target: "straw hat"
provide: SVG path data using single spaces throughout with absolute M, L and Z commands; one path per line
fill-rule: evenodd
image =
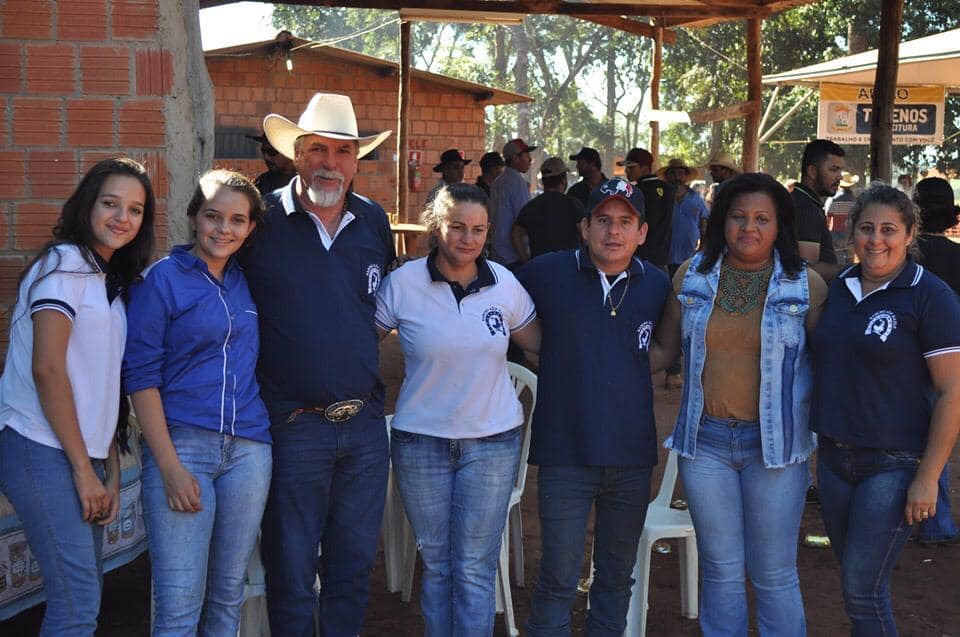
M 729 153 L 722 151 L 718 151 L 710 157 L 706 165 L 709 170 L 709 166 L 718 166 L 726 168 L 732 171 L 736 174 L 741 174 L 742 171 L 740 166 Z
M 384 141 L 393 131 L 386 131 L 371 136 L 359 137 L 355 113 L 350 98 L 345 95 L 322 93 L 316 93 L 311 99 L 296 124 L 278 114 L 269 114 L 264 118 L 263 125 L 264 134 L 272 145 L 282 154 L 290 159 L 294 159 L 294 144 L 297 138 L 306 135 L 318 135 L 329 138 L 347 140 L 355 140 L 359 143 L 358 158 L 364 157 Z
M 668 170 L 675 169 L 682 169 L 686 171 L 686 181 L 688 182 L 698 178 L 701 176 L 701 171 L 699 168 L 690 166 L 681 158 L 671 158 L 667 165 L 662 167 L 657 171 L 657 175 L 660 179 L 664 179 Z
M 841 175 L 841 179 L 838 185 L 842 188 L 851 188 L 859 183 L 860 179 L 859 175 L 854 175 L 847 171 L 842 171 Z

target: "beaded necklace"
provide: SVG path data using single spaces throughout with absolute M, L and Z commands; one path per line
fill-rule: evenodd
M 716 300 L 716 304 L 727 313 L 745 315 L 758 306 L 765 295 L 772 272 L 772 262 L 760 270 L 748 271 L 738 269 L 724 262 L 721 266 L 719 288 Z

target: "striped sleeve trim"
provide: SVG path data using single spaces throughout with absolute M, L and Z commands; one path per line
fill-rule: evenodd
M 526 319 L 512 331 L 517 331 L 522 329 L 528 325 L 537 318 L 537 313 L 535 308 Z
M 951 346 L 953 347 L 948 347 L 932 350 L 923 354 L 924 358 L 930 358 L 946 354 L 955 353 L 960 353 L 960 346 Z
M 31 306 L 30 311 L 31 315 L 42 310 L 52 309 L 60 312 L 67 316 L 72 322 L 75 318 L 76 314 L 75 310 L 67 303 L 61 300 L 55 299 L 37 299 Z
M 382 321 L 375 317 L 375 322 L 376 326 L 388 332 L 397 329 L 398 325 L 388 325 L 382 322 Z

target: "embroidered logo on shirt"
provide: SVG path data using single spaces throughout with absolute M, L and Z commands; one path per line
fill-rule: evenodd
M 638 345 L 640 350 L 649 352 L 649 348 L 653 332 L 653 321 L 645 321 L 637 328 L 638 340 Z
M 884 310 L 873 313 L 868 322 L 864 335 L 869 335 L 874 334 L 880 337 L 881 342 L 885 342 L 893 331 L 897 326 L 897 321 L 895 316 L 891 311 Z
M 366 273 L 368 285 L 368 294 L 372 294 L 376 292 L 380 285 L 382 275 L 380 266 L 376 264 L 370 264 L 367 269 Z
M 505 326 L 502 312 L 499 308 L 494 306 L 485 310 L 482 317 L 489 331 L 491 336 L 493 336 L 499 333 L 507 337 L 507 332 Z

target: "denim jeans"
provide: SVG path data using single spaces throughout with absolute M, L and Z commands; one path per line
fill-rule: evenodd
M 933 517 L 919 522 L 919 542 L 934 543 L 949 540 L 957 536 L 960 532 L 953 520 L 949 486 L 949 478 L 948 467 L 946 464 L 938 480 L 938 495 L 936 505 L 936 511 Z
M 520 454 L 521 427 L 479 439 L 448 439 L 417 434 L 393 429 L 391 447 L 395 478 L 424 563 L 421 605 L 426 637 L 480 637 L 493 635 L 495 614 L 495 583 L 501 539 L 511 492 L 515 484 Z
M 40 633 L 41 637 L 92 636 L 96 630 L 102 592 L 102 526 L 82 521 L 82 508 L 74 486 L 72 467 L 63 450 L 36 443 L 8 427 L 0 431 L 0 488 L 14 507 L 33 555 L 39 563 L 47 602 Z M 91 459 L 95 471 L 103 480 L 104 470 L 103 460 Z
M 313 585 L 318 573 L 318 547 L 322 552 L 319 562 L 321 581 L 319 614 L 320 634 L 324 637 L 354 637 L 361 631 L 368 599 L 370 574 L 379 541 L 388 472 L 388 444 L 384 417 L 371 415 L 368 407 L 347 422 L 331 423 L 320 414 L 304 413 L 291 423 L 275 422 L 271 430 L 273 438 L 273 476 L 262 527 L 261 551 L 266 571 L 267 602 L 271 633 L 275 637 L 312 637 L 317 598 Z
M 696 532 L 702 587 L 700 607 L 700 622 L 704 636 L 748 635 L 748 612 L 744 570 L 748 573 L 755 593 L 759 635 L 806 636 L 806 624 L 797 568 L 798 537 L 809 473 L 806 462 L 794 463 L 778 469 L 766 468 L 762 454 L 759 423 L 707 417 L 702 419 L 698 432 L 695 458 L 679 458 L 678 468 Z
M 914 478 L 919 463 L 920 453 L 866 448 L 841 448 L 826 437 L 820 436 L 818 476 L 822 514 L 834 553 L 841 566 L 841 586 L 846 612 L 851 622 L 853 637 L 896 636 L 897 631 L 892 612 L 889 583 L 890 575 L 909 537 L 911 528 L 905 521 L 904 513 L 907 489 Z
M 632 572 L 649 502 L 652 467 L 540 466 L 538 474 L 538 500 L 542 542 L 541 565 L 527 628 L 530 636 L 557 637 L 571 634 L 570 611 L 581 570 L 587 523 L 591 510 L 596 506 L 593 551 L 595 574 L 589 595 L 590 606 L 584 633 L 589 636 L 621 636 L 626 626 L 626 615 L 633 583 Z
M 236 634 L 239 624 L 246 570 L 255 544 L 266 500 L 271 474 L 271 445 L 194 427 L 183 426 L 170 428 L 170 435 L 180 461 L 199 483 L 202 511 L 193 513 L 176 512 L 169 507 L 162 474 L 148 446 L 143 447 L 142 500 L 150 554 L 155 609 L 153 637 L 195 636 L 214 637 Z

